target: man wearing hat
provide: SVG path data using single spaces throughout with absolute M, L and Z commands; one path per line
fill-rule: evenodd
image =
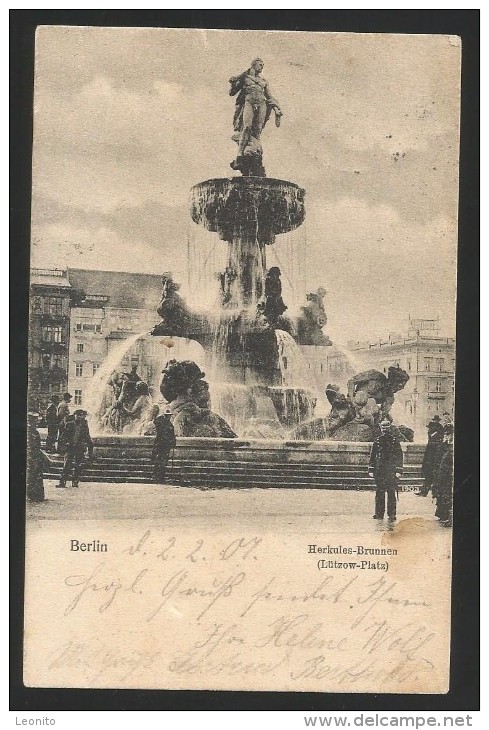
M 424 482 L 423 486 L 416 496 L 421 496 L 426 497 L 432 487 L 433 483 L 442 455 L 442 444 L 444 437 L 444 428 L 438 415 L 434 415 L 427 426 L 428 434 L 428 443 L 424 455 L 422 465 L 422 474 L 424 478 Z
M 176 445 L 175 431 L 171 419 L 171 412 L 167 409 L 164 414 L 157 416 L 154 420 L 156 434 L 152 452 L 153 468 L 153 477 L 155 482 L 163 485 L 166 481 L 166 470 L 171 451 Z
M 93 444 L 86 419 L 87 412 L 81 409 L 75 411 L 73 420 L 67 420 L 63 434 L 66 449 L 63 468 L 58 488 L 65 488 L 71 470 L 73 470 L 72 483 L 72 487 L 78 487 L 80 471 L 84 458 L 87 447 L 90 460 L 93 456 Z
M 57 439 L 59 423 L 58 418 L 58 408 L 60 399 L 58 395 L 53 394 L 46 410 L 45 416 L 47 424 L 47 428 L 46 451 L 51 452 L 55 452 L 55 443 Z
M 383 519 L 385 512 L 387 494 L 387 517 L 392 521 L 396 519 L 396 494 L 399 480 L 403 470 L 403 454 L 401 446 L 391 426 L 390 420 L 384 417 L 380 424 L 380 435 L 374 440 L 371 451 L 368 470 L 370 476 L 374 478 L 377 486 L 375 497 L 375 510 L 374 519 Z

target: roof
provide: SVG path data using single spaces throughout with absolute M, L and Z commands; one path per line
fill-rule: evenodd
M 63 288 L 71 288 L 70 283 L 68 279 L 66 270 L 58 269 L 50 269 L 32 268 L 31 270 L 30 285 Z
M 107 306 L 151 310 L 156 308 L 161 298 L 162 282 L 161 274 L 157 275 L 123 272 L 80 269 L 69 268 L 68 273 L 69 280 L 73 289 L 80 290 L 89 295 L 99 295 L 111 297 Z

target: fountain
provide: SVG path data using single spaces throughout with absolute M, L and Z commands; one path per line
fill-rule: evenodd
M 202 416 L 196 417 L 194 430 L 187 424 L 178 435 L 189 436 L 203 434 L 231 437 L 237 435 L 296 439 L 370 441 L 379 419 L 389 414 L 395 391 L 403 387 L 408 377 L 404 371 L 390 373 L 389 378 L 374 370 L 352 378 L 346 397 L 331 385 L 321 393 L 309 373 L 297 343 L 325 347 L 333 344 L 323 331 L 327 319 L 323 301 L 327 291 L 322 287 L 308 294 L 297 318 L 286 315 L 288 307 L 282 296 L 281 269 L 277 266 L 267 267 L 267 252 L 283 235 L 300 228 L 305 218 L 305 191 L 293 182 L 266 177 L 260 135 L 273 110 L 278 123 L 283 115 L 277 101 L 271 95 L 268 83 L 262 78 L 263 60 L 255 59 L 247 71 L 230 79 L 232 95 L 237 95 L 233 138 L 238 144 L 238 154 L 231 167 L 243 176 L 210 179 L 192 186 L 189 204 L 191 223 L 215 235 L 217 245 L 227 247 L 221 270 L 207 272 L 219 285 L 219 303 L 208 311 L 191 307 L 180 294 L 180 285 L 169 271 L 163 273 L 161 299 L 156 311 L 162 320 L 150 331 L 153 338 L 183 338 L 200 344 L 206 353 L 207 382 L 203 380 L 205 374 L 192 358 L 180 358 L 187 366 L 165 364 L 160 390 L 166 404 L 179 410 L 186 398 L 189 415 L 200 395 L 190 394 L 197 384 L 205 383 L 207 402 L 201 408 L 210 412 L 210 392 L 226 427 L 202 426 Z M 120 412 L 129 419 L 135 403 L 121 404 L 125 393 L 133 394 L 129 383 L 121 393 L 117 378 L 113 388 L 118 398 L 105 423 L 118 425 Z M 175 399 L 169 397 L 168 379 L 182 381 Z M 324 415 L 329 402 L 332 413 Z
M 293 182 L 266 177 L 260 134 L 273 110 L 278 127 L 283 114 L 261 75 L 263 62 L 256 58 L 248 70 L 231 80 L 231 95 L 237 95 L 233 138 L 238 144 L 238 154 L 230 166 L 242 176 L 210 179 L 192 186 L 189 205 L 191 225 L 214 235 L 216 246 L 223 247 L 220 268 L 207 270 L 218 288 L 219 303 L 204 310 L 188 303 L 179 293 L 180 285 L 168 270 L 163 274 L 161 299 L 157 309 L 160 320 L 147 335 L 138 335 L 125 345 L 128 349 L 142 338 L 153 354 L 152 383 L 148 377 L 149 390 L 120 382 L 131 381 L 130 373 L 120 376 L 116 360 L 123 355 L 123 345 L 99 371 L 88 405 L 95 434 L 102 418 L 106 435 L 94 440 L 108 455 L 134 453 L 134 460 L 147 453 L 151 442 L 134 423 L 138 392 L 153 395 L 145 402 L 146 419 L 155 403 L 169 409 L 187 472 L 191 473 L 193 458 L 198 465 L 194 477 L 198 483 L 232 483 L 232 463 L 239 472 L 242 483 L 248 483 L 263 465 L 279 463 L 284 474 L 290 466 L 292 485 L 312 478 L 314 486 L 331 483 L 328 475 L 319 476 L 318 465 L 364 464 L 368 457 L 368 442 L 373 440 L 379 420 L 390 415 L 395 393 L 403 387 L 410 376 L 399 368 L 390 368 L 388 376 L 376 371 L 364 371 L 350 379 L 346 395 L 332 383 L 321 392 L 306 368 L 299 344 L 329 347 L 333 342 L 322 332 L 327 320 L 323 301 L 326 291 L 322 288 L 308 294 L 297 318 L 292 316 L 282 296 L 281 268 L 267 265 L 267 251 L 280 247 L 280 237 L 300 228 L 305 218 L 305 191 Z M 203 358 L 170 351 L 176 342 L 202 348 Z M 104 412 L 99 403 L 107 387 L 111 401 Z M 282 472 L 267 471 L 266 480 L 282 480 Z M 398 430 L 403 441 L 413 439 L 409 429 Z M 119 415 L 130 421 L 131 430 L 126 432 Z M 222 478 L 215 463 L 224 464 Z M 311 477 L 304 476 L 310 466 Z

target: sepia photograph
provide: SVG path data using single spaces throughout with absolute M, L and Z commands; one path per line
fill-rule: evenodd
M 452 35 L 74 26 L 43 26 L 36 29 L 33 126 L 31 241 L 29 299 L 24 678 L 26 687 L 217 690 L 413 694 L 443 694 L 449 691 L 454 460 L 461 38 Z

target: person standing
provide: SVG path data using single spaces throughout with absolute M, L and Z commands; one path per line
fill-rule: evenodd
M 452 526 L 453 498 L 453 480 L 454 464 L 453 441 L 447 441 L 442 445 L 443 453 L 433 481 L 433 495 L 436 501 L 436 510 L 435 515 L 444 526 Z
M 443 441 L 445 444 L 449 444 L 453 443 L 454 427 L 452 419 L 448 412 L 444 412 L 442 415 L 443 423 Z
M 38 417 L 38 413 L 30 412 L 28 416 L 27 441 L 27 478 L 26 482 L 27 500 L 34 502 L 40 502 L 44 501 L 45 497 L 43 482 L 43 459 L 41 449 L 41 442 L 40 435 L 37 429 Z
M 45 413 L 47 428 L 46 451 L 51 453 L 55 451 L 55 444 L 57 439 L 59 422 L 58 421 L 58 407 L 60 399 L 58 395 L 53 394 L 51 397 L 51 401 L 48 406 Z
M 63 398 L 57 409 L 58 429 L 58 453 L 63 454 L 65 451 L 64 432 L 68 417 L 70 416 L 70 403 L 73 396 L 68 392 L 63 394 Z
M 156 417 L 154 421 L 155 425 L 156 434 L 152 452 L 153 468 L 153 477 L 155 482 L 163 485 L 166 481 L 166 471 L 171 452 L 174 448 L 176 444 L 175 432 L 171 419 L 171 411 L 165 411 L 165 413 Z
M 368 470 L 370 476 L 374 478 L 377 487 L 375 497 L 375 510 L 374 519 L 383 519 L 385 513 L 387 496 L 387 513 L 389 520 L 394 521 L 396 517 L 396 502 L 398 483 L 403 471 L 403 454 L 400 442 L 391 428 L 391 422 L 385 417 L 380 424 L 380 435 L 374 440 L 371 451 Z
M 424 478 L 424 483 L 422 489 L 415 495 L 426 497 L 432 487 L 434 478 L 441 459 L 442 451 L 442 445 L 444 434 L 444 428 L 438 415 L 435 415 L 428 424 L 428 443 L 424 455 L 422 465 L 422 475 Z
M 72 487 L 78 487 L 81 467 L 85 457 L 85 451 L 88 447 L 89 459 L 93 459 L 93 444 L 86 419 L 87 412 L 81 409 L 77 409 L 74 414 L 74 419 L 67 421 L 64 429 L 63 436 L 66 445 L 66 449 L 64 463 L 58 488 L 65 488 L 67 480 L 70 478 L 70 473 L 72 470 Z

